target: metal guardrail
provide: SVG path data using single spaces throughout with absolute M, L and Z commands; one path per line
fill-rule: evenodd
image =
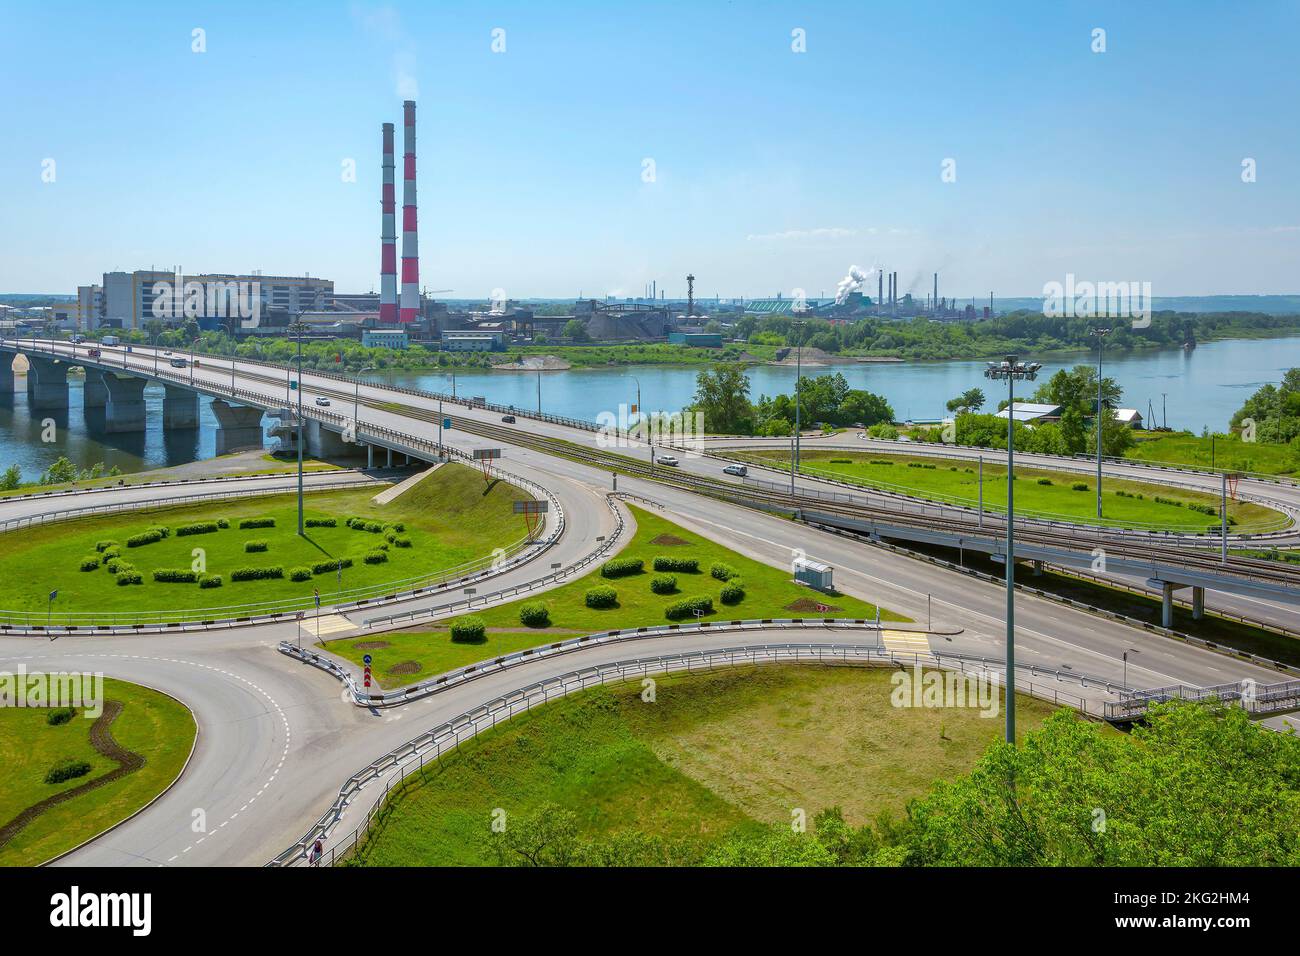
M 317 839 L 326 839 L 364 787 L 391 773 L 359 824 L 344 837 L 332 843 L 320 864 L 331 865 L 364 837 L 381 814 L 387 796 L 398 783 L 455 748 L 516 715 L 578 691 L 658 673 L 689 672 L 727 666 L 784 663 L 857 664 L 932 666 L 967 673 L 968 667 L 1000 683 L 999 661 L 960 655 L 898 654 L 878 647 L 855 645 L 779 643 L 673 653 L 590 666 L 520 686 L 458 715 L 385 754 L 348 778 L 332 805 L 301 839 L 271 860 L 269 866 L 307 865 L 307 854 Z M 1063 693 L 1058 687 L 1017 679 L 1017 691 L 1076 708 L 1089 716 L 1102 717 L 1100 703 L 1078 695 Z M 1074 681 L 1088 687 L 1088 675 L 1037 668 L 1030 675 Z M 1095 687 L 1115 687 L 1097 679 Z
M 1262 716 L 1300 709 L 1300 680 L 1291 680 L 1269 684 L 1259 684 L 1251 679 L 1233 683 L 1227 683 L 1205 687 L 1194 687 L 1180 684 L 1158 688 L 1125 692 L 1120 701 L 1104 703 L 1106 720 L 1124 722 L 1139 719 L 1154 705 L 1172 700 L 1181 700 L 1201 703 L 1224 704 L 1235 703 L 1254 716 Z

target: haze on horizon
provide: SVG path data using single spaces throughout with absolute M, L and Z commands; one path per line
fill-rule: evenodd
M 857 3 L 661 4 L 625 9 L 576 2 L 449 5 L 337 3 L 290 9 L 238 1 L 195 11 L 146 2 L 123 11 L 87 2 L 9 4 L 0 38 L 0 77 L 9 91 L 1 165 L 0 291 L 70 293 L 109 270 L 156 267 L 326 276 L 343 292 L 378 288 L 380 123 L 399 122 L 402 97 L 418 99 L 421 284 L 454 297 L 639 295 L 649 280 L 676 297 L 693 271 L 699 296 L 831 295 L 851 264 L 898 270 L 901 292 L 925 293 L 937 269 L 941 296 L 1035 296 L 1049 280 L 1151 281 L 1155 296 L 1296 293 L 1300 249 L 1300 132 L 1292 120 L 1300 79 L 1292 67 L 1300 5 L 1262 0 L 1225 7 L 1207 2 L 1007 4 L 995 13 L 952 1 L 865 10 Z M 1105 52 L 1095 52 L 1095 29 L 1105 30 Z M 207 49 L 193 52 L 196 28 Z

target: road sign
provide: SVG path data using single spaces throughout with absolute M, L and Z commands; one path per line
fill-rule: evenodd
M 289 386 L 291 390 L 297 391 L 298 385 L 297 381 L 291 381 Z
M 444 417 L 442 421 L 442 427 L 445 429 L 452 429 L 452 419 L 449 417 Z
M 483 449 L 474 449 L 472 455 L 474 460 L 499 460 L 502 456 L 502 450 L 499 448 L 487 448 Z
M 320 598 L 320 594 L 319 589 L 314 589 L 314 600 L 316 608 L 319 608 L 321 603 Z
M 548 512 L 549 506 L 549 501 L 544 499 L 542 500 L 517 500 L 513 502 L 513 513 L 517 514 L 534 515 Z
M 372 659 L 371 655 L 367 654 L 363 656 L 363 663 L 368 667 L 372 663 Z

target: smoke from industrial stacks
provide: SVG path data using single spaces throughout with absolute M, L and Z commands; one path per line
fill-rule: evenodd
M 860 291 L 871 273 L 865 272 L 855 265 L 851 265 L 846 276 L 840 280 L 837 286 L 835 302 L 842 305 L 851 293 Z

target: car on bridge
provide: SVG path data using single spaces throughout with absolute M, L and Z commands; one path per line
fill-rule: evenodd
M 330 399 L 323 396 L 317 396 L 315 399 L 315 405 L 323 407 L 327 407 L 331 405 Z
M 679 461 L 675 456 L 661 455 L 655 460 L 660 464 L 675 467 L 679 465 Z
M 94 359 L 100 358 L 102 353 L 100 348 L 90 348 L 87 353 L 88 357 Z
M 516 417 L 513 415 L 504 415 L 501 420 L 503 423 L 514 424 L 516 423 Z
M 747 467 L 743 465 L 732 464 L 723 468 L 723 472 L 726 474 L 743 478 L 747 476 Z
M 175 368 L 185 368 L 187 364 L 186 358 L 180 357 L 173 357 L 170 361 L 170 365 Z

